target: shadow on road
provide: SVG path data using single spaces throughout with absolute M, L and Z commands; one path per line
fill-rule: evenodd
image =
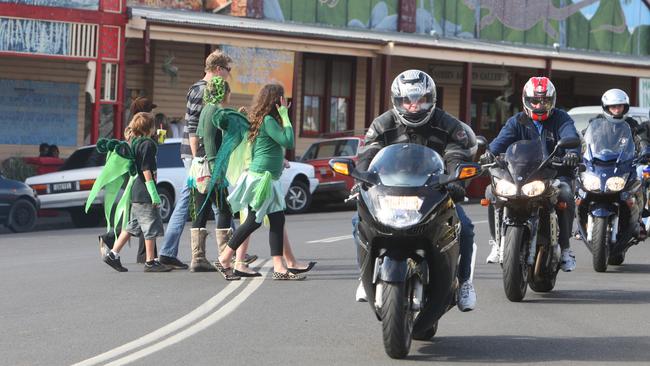
M 514 363 L 539 363 L 559 361 L 587 361 L 620 363 L 634 361 L 647 362 L 650 358 L 650 337 L 551 337 L 533 337 L 502 335 L 493 336 L 459 337 L 448 337 L 434 338 L 432 342 L 420 342 L 419 352 L 425 354 L 407 357 L 412 360 L 424 361 L 457 362 L 476 362 L 493 364 Z M 647 347 L 638 347 L 644 343 Z M 636 352 L 629 352 L 632 348 Z
M 607 289 L 600 290 L 570 290 L 564 291 L 560 290 L 547 293 L 538 293 L 535 295 L 542 298 L 526 299 L 522 302 L 534 304 L 536 303 L 545 304 L 550 304 L 554 303 L 561 304 L 646 304 L 650 303 L 650 291 L 607 290 Z
M 620 266 L 609 266 L 606 273 L 619 274 L 646 274 L 650 273 L 650 264 L 624 264 Z

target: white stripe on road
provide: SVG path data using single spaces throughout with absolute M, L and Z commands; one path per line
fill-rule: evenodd
M 157 341 L 176 331 L 187 326 L 211 312 L 232 293 L 243 284 L 249 281 L 232 281 L 221 291 L 191 312 L 179 319 L 159 329 L 133 341 L 106 352 L 99 355 L 72 365 L 73 366 L 88 366 L 95 365 L 127 353 L 138 348 Z M 206 329 L 204 327 L 190 334 L 185 333 L 209 319 L 214 318 L 215 314 L 222 314 L 213 321 L 210 325 L 229 314 L 246 298 L 261 285 L 268 269 L 262 273 L 261 280 L 250 281 L 251 284 L 245 290 L 212 314 L 197 323 L 193 326 L 174 336 L 168 339 L 175 339 L 183 334 L 187 334 L 186 336 L 168 345 L 173 344 L 201 330 Z M 167 346 L 162 347 L 158 346 L 165 341 L 162 341 L 131 355 L 115 361 L 116 362 L 126 359 L 141 352 L 154 348 L 156 349 L 127 362 L 135 360 L 157 351 Z M 240 296 L 244 293 L 247 293 L 245 297 L 239 301 Z M 222 309 L 227 309 L 227 312 L 223 313 Z M 268 260 L 262 265 L 264 266 L 269 262 Z M 248 291 L 252 286 L 252 290 Z
M 311 244 L 318 243 L 329 243 L 346 240 L 351 239 L 354 237 L 351 235 L 346 235 L 342 236 L 331 237 L 315 240 L 305 242 Z M 484 224 L 489 222 L 486 220 L 481 220 L 479 221 L 473 221 L 473 224 Z

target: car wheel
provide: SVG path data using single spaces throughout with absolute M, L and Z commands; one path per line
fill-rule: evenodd
M 86 213 L 83 207 L 73 208 L 69 210 L 70 215 L 74 226 L 79 228 L 94 227 L 98 226 L 102 220 L 103 212 L 100 205 L 99 207 L 93 207 Z
M 311 201 L 312 197 L 308 187 L 304 182 L 294 180 L 291 184 L 289 189 L 285 198 L 286 206 L 286 212 L 290 214 L 295 214 L 305 212 L 309 208 Z
M 8 227 L 14 232 L 25 232 L 30 231 L 35 227 L 37 216 L 37 212 L 34 204 L 24 199 L 18 199 L 13 205 L 10 211 L 8 221 Z
M 163 222 L 167 223 L 170 218 L 174 208 L 172 195 L 167 188 L 159 187 L 158 189 L 158 193 L 161 201 L 160 210 L 161 215 Z

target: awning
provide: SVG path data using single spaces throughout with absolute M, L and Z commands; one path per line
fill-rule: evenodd
M 562 49 L 558 50 L 515 45 L 510 43 L 494 43 L 471 39 L 449 38 L 436 38 L 426 35 L 395 32 L 384 32 L 345 28 L 339 28 L 229 16 L 217 14 L 169 9 L 134 7 L 130 9 L 130 18 L 125 35 L 130 38 L 142 38 L 144 29 L 148 26 L 150 39 L 207 44 L 223 44 L 248 47 L 258 47 L 292 51 L 370 57 L 388 55 L 456 62 L 471 62 L 481 64 L 522 67 L 544 69 L 548 60 L 554 70 L 607 74 L 634 77 L 650 77 L 650 58 Z

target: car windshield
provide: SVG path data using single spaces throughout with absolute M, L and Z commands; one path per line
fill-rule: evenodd
M 59 170 L 62 171 L 82 168 L 103 166 L 105 163 L 106 155 L 98 152 L 94 146 L 90 147 L 86 147 L 76 150 L 71 156 L 66 159 L 64 163 Z
M 343 139 L 339 140 L 324 141 L 315 143 L 306 151 L 301 160 L 304 161 L 319 159 L 326 159 L 336 157 L 345 157 L 356 156 L 359 143 L 359 139 Z
M 382 183 L 387 186 L 414 187 L 419 187 L 425 184 L 431 175 L 438 175 L 444 173 L 444 166 L 443 161 L 439 154 L 433 150 L 425 146 L 416 144 L 395 144 L 384 148 L 374 157 L 369 167 L 368 171 L 373 172 L 378 174 Z
M 505 155 L 505 159 L 508 164 L 508 169 L 513 179 L 514 179 L 518 182 L 528 180 L 529 175 L 535 171 L 543 161 L 543 153 L 541 141 L 538 139 L 533 140 L 524 140 L 518 141 L 509 146 Z
M 635 147 L 630 127 L 626 122 L 613 122 L 603 118 L 592 119 L 585 134 L 586 152 L 585 157 L 589 160 L 598 159 L 604 161 L 618 160 L 623 161 L 634 159 Z
M 577 114 L 571 114 L 571 116 L 575 123 L 575 127 L 578 132 L 581 133 L 587 128 L 588 123 L 590 119 L 594 118 L 598 114 L 588 113 L 579 113 Z

